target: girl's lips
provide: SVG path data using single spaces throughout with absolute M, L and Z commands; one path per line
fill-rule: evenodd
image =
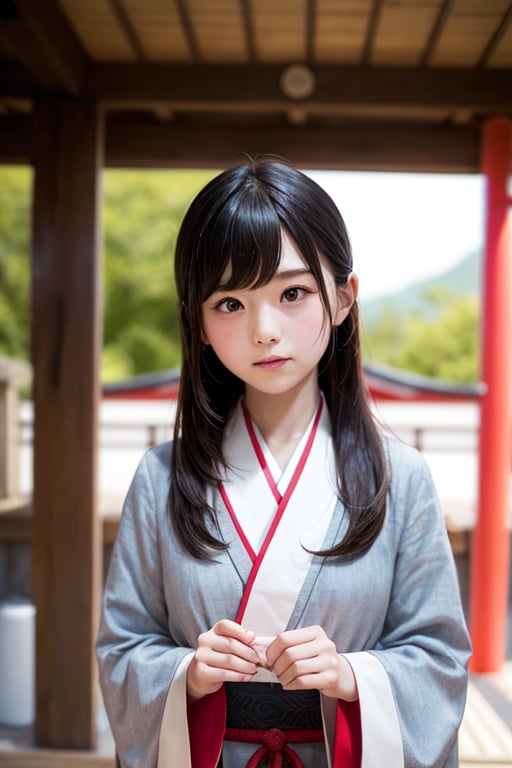
M 269 357 L 255 363 L 256 366 L 262 368 L 269 370 L 275 370 L 285 365 L 289 358 L 279 357 Z

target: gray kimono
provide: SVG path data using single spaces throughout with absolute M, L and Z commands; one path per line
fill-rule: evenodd
M 388 678 L 399 726 L 402 753 L 400 764 L 407 768 L 455 768 L 457 764 L 457 731 L 464 711 L 470 645 L 461 608 L 456 574 L 443 520 L 430 474 L 422 455 L 395 440 L 386 440 L 392 476 L 385 525 L 369 552 L 353 562 L 337 558 L 314 558 L 286 628 L 320 624 L 340 652 L 381 664 Z M 222 618 L 235 618 L 252 563 L 220 498 L 217 507 L 218 524 L 228 548 L 208 561 L 199 561 L 190 556 L 176 539 L 169 517 L 167 503 L 170 478 L 170 444 L 163 444 L 149 451 L 143 458 L 128 492 L 106 584 L 97 649 L 101 685 L 121 764 L 127 768 L 157 768 L 160 730 L 169 690 L 181 662 L 195 648 L 197 636 Z M 341 538 L 347 520 L 340 502 L 335 507 L 324 545 L 328 548 Z M 244 768 L 248 745 L 229 744 L 223 753 L 224 768 Z M 363 728 L 363 768 L 381 765 L 380 754 L 375 754 Z M 323 744 L 314 757 L 305 751 L 300 754 L 306 767 L 319 768 L 327 765 Z M 365 706 L 360 688 L 360 705 Z

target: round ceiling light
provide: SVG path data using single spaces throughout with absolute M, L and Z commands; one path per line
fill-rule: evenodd
M 287 67 L 283 72 L 280 79 L 280 86 L 285 96 L 291 99 L 297 100 L 309 98 L 313 93 L 316 86 L 316 82 L 314 74 L 310 68 L 305 65 L 298 64 Z

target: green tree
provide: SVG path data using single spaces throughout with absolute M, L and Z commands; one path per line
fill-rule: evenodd
M 211 171 L 116 171 L 104 173 L 104 345 L 102 361 L 102 377 L 104 381 L 114 381 L 134 375 L 179 366 L 180 358 L 176 294 L 173 272 L 173 256 L 176 239 L 183 216 L 191 200 L 201 187 L 215 174 Z
M 396 368 L 455 383 L 475 383 L 479 376 L 479 320 L 480 304 L 477 296 L 454 297 L 442 292 L 437 292 L 431 296 L 437 310 L 429 320 L 417 315 L 403 318 L 389 310 L 380 323 L 373 324 L 366 332 L 366 353 L 369 360 L 373 359 Z
M 29 262 L 30 202 L 32 175 L 31 170 L 25 167 L 8 166 L 0 169 L 0 352 L 10 357 L 25 360 L 29 360 L 30 330 L 29 316 L 30 308 Z

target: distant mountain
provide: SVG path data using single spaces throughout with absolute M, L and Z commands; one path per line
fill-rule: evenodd
M 414 283 L 407 287 L 396 292 L 383 297 L 363 302 L 361 306 L 363 322 L 367 327 L 378 322 L 380 317 L 387 311 L 404 318 L 413 314 L 428 318 L 432 318 L 443 309 L 443 303 L 437 304 L 428 297 L 435 293 L 444 293 L 448 296 L 462 296 L 479 293 L 481 285 L 481 266 L 482 256 L 480 252 L 475 252 L 462 259 L 459 263 L 447 271 L 427 280 Z

